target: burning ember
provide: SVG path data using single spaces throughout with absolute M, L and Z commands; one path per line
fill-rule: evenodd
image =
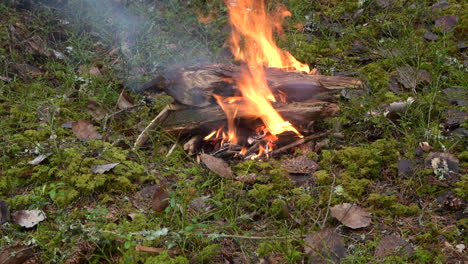
M 260 144 L 257 149 L 259 153 L 251 157 L 256 158 L 272 151 L 274 143 L 278 139 L 277 135 L 287 132 L 293 133 L 298 137 L 303 137 L 291 123 L 283 119 L 279 113 L 273 108 L 272 104 L 276 99 L 268 85 L 265 76 L 265 67 L 272 67 L 290 71 L 303 71 L 309 73 L 310 69 L 307 65 L 297 61 L 289 52 L 279 49 L 274 40 L 274 33 L 283 34 L 281 25 L 285 17 L 290 16 L 290 12 L 280 4 L 274 14 L 268 14 L 263 0 L 226 0 L 232 32 L 228 42 L 236 59 L 245 63 L 246 67 L 241 71 L 241 75 L 236 84 L 241 92 L 242 96 L 224 98 L 218 95 L 214 95 L 217 102 L 225 113 L 228 121 L 227 133 L 224 128 L 216 129 L 203 139 L 208 140 L 216 140 L 221 139 L 221 145 L 226 142 L 239 144 L 239 135 L 236 121 L 239 111 L 248 112 L 251 119 L 261 119 L 264 125 L 257 129 L 257 135 L 264 144 Z M 282 102 L 286 101 L 287 94 L 280 92 L 279 97 Z M 240 152 L 243 156 L 250 152 L 244 146 Z

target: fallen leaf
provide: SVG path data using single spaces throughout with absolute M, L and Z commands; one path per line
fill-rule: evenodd
M 101 174 L 105 172 L 107 172 L 111 170 L 115 167 L 121 163 L 119 162 L 115 163 L 112 163 L 103 165 L 99 165 L 93 166 L 91 168 L 92 172 L 96 174 Z
M 61 60 L 65 60 L 66 57 L 65 56 L 63 53 L 56 50 L 52 50 L 53 57 L 56 59 Z
M 330 210 L 331 216 L 335 217 L 339 221 L 346 226 L 355 229 L 369 226 L 371 222 L 370 214 L 362 208 L 355 204 L 344 203 L 337 205 L 333 206 Z
M 91 67 L 88 71 L 90 75 L 95 76 L 101 76 L 102 74 L 99 68 L 94 66 L 92 67 Z
M 375 256 L 381 258 L 389 256 L 398 256 L 405 255 L 407 256 L 413 254 L 414 250 L 410 243 L 406 242 L 405 240 L 398 236 L 394 235 L 385 235 L 380 241 L 375 251 Z
M 449 109 L 447 112 L 446 117 L 444 123 L 445 127 L 449 128 L 452 127 L 457 127 L 461 124 L 468 120 L 468 116 L 467 112 L 454 109 Z
M 93 140 L 99 139 L 101 137 L 94 126 L 88 121 L 86 120 L 79 120 L 72 123 L 72 128 L 73 132 L 77 138 L 84 141 Z
M 438 35 L 429 31 L 427 32 L 425 32 L 423 36 L 424 38 L 424 39 L 432 41 L 434 41 L 438 39 Z
M 398 171 L 398 175 L 401 176 L 406 177 L 410 177 L 413 173 L 414 169 L 414 165 L 410 160 L 402 159 L 400 161 L 399 159 L 397 163 Z
M 212 156 L 207 154 L 201 154 L 200 156 L 201 160 L 211 171 L 224 178 L 232 178 L 233 174 L 231 169 L 227 163 L 221 159 Z
M 189 205 L 189 207 L 195 211 L 200 212 L 208 212 L 212 210 L 213 209 L 213 205 L 209 203 L 210 197 L 208 194 L 207 196 L 197 197 L 192 200 Z
M 43 76 L 45 73 L 36 67 L 31 65 L 25 64 L 14 64 L 13 67 L 14 68 L 21 78 L 26 79 L 30 77 L 36 78 L 35 77 Z
M 38 156 L 34 159 L 28 162 L 28 164 L 33 165 L 37 165 L 41 163 L 43 161 L 48 157 L 52 155 L 52 153 L 48 153 L 46 154 L 42 154 Z
M 457 24 L 458 26 L 458 17 L 456 16 L 443 16 L 436 19 L 435 24 L 435 25 L 439 27 L 445 32 L 451 31 Z
M 8 206 L 5 201 L 1 200 L 0 201 L 0 225 L 4 223 L 9 221 L 9 215 Z
M 446 95 L 448 103 L 455 105 L 463 106 L 467 106 L 468 104 L 468 92 L 466 89 L 452 88 L 448 88 L 443 90 L 443 93 Z
M 7 77 L 3 76 L 0 76 L 0 80 L 4 82 L 7 82 L 8 83 L 12 81 L 12 78 Z
M 106 111 L 95 101 L 91 100 L 87 102 L 86 107 L 86 112 L 90 115 L 97 121 L 103 120 L 106 115 Z
M 299 156 L 294 158 L 285 160 L 280 164 L 281 168 L 286 169 L 289 173 L 296 174 L 310 174 L 316 171 L 319 167 L 318 163 L 304 156 Z
M 388 89 L 393 92 L 397 94 L 402 92 L 402 90 L 399 83 L 398 78 L 399 78 L 398 75 L 391 75 L 389 79 L 389 82 Z
M 134 101 L 123 88 L 122 91 L 119 96 L 117 103 L 117 107 L 122 110 L 124 110 L 130 108 L 134 106 Z
M 376 0 L 376 3 L 378 7 L 384 9 L 388 8 L 392 5 L 394 4 L 394 0 Z
M 30 228 L 35 226 L 40 222 L 46 219 L 46 216 L 44 211 L 40 210 L 21 210 L 13 213 L 12 216 L 13 222 L 20 225 L 21 226 L 26 228 Z
M 0 263 L 5 264 L 20 264 L 24 263 L 34 257 L 34 252 L 32 249 L 22 245 L 17 245 L 13 246 L 7 247 L 0 251 Z
M 169 202 L 167 198 L 169 198 L 169 194 L 163 186 L 157 186 L 153 195 L 152 205 L 152 209 L 159 212 L 163 211 L 169 204 Z
M 336 263 L 340 263 L 341 259 L 346 256 L 346 250 L 345 245 L 341 236 L 331 229 L 326 229 L 322 230 L 313 232 L 304 239 L 305 245 L 305 253 L 309 256 L 309 260 L 307 263 L 321 264 Z
M 418 86 L 423 84 L 427 84 L 431 82 L 431 78 L 429 73 L 425 70 L 420 70 L 417 72 L 413 67 L 409 66 L 403 66 L 398 68 L 397 69 L 398 77 L 398 81 L 407 89 L 414 89 Z
M 432 148 L 428 142 L 421 142 L 420 141 L 419 146 L 424 152 L 429 152 Z
M 432 10 L 436 10 L 436 9 L 440 10 L 444 10 L 448 8 L 449 8 L 450 4 L 448 1 L 444 0 L 440 1 L 432 5 L 431 8 Z

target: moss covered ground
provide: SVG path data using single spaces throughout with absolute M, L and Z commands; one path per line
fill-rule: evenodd
M 224 43 L 228 33 L 226 8 L 222 0 L 127 1 L 49 1 L 0 2 L 0 199 L 6 202 L 9 211 L 42 209 L 48 217 L 33 228 L 24 228 L 11 221 L 0 225 L 0 249 L 21 245 L 33 250 L 35 263 L 334 263 L 315 261 L 307 251 L 306 235 L 325 228 L 332 228 L 342 237 L 346 248 L 340 263 L 462 263 L 466 261 L 468 180 L 467 121 L 467 5 L 465 1 L 371 0 L 285 0 L 281 1 L 293 14 L 285 23 L 285 38 L 277 38 L 280 46 L 326 75 L 346 74 L 365 80 L 364 90 L 340 99 L 341 115 L 317 123 L 318 130 L 332 127 L 339 137 L 330 134 L 317 152 L 302 150 L 276 159 L 232 163 L 235 176 L 255 175 L 251 181 L 220 178 L 184 152 L 177 140 L 154 129 L 148 146 L 136 150 L 132 147 L 139 133 L 161 110 L 169 99 L 165 95 L 150 99 L 131 90 L 157 72 L 173 65 L 231 61 Z M 372 225 L 355 230 L 344 226 L 329 214 L 330 207 L 342 203 L 355 203 L 372 213 Z M 320 166 L 304 185 L 293 181 L 279 163 L 294 156 L 306 155 Z M 376 254 L 386 235 L 398 235 L 414 249 L 408 254 Z M 88 120 L 101 136 L 97 139 L 84 141 L 76 138 L 69 121 Z M 414 102 L 395 118 L 382 114 L 386 105 L 413 97 Z M 124 87 L 138 106 L 128 111 L 120 111 L 116 104 Z M 151 207 L 154 189 L 164 189 L 166 206 L 158 211 Z M 111 163 L 120 163 L 105 173 L 94 173 L 93 167 Z M 139 251 L 140 246 L 163 249 L 162 254 Z M 433 162 L 435 157 L 449 165 L 439 167 Z M 42 154 L 48 157 L 40 162 L 30 162 Z M 198 20 L 200 15 L 211 18 L 205 24 Z

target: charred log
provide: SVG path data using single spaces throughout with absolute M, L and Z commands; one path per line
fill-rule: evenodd
M 207 133 L 222 126 L 226 121 L 226 116 L 224 112 L 218 105 L 202 108 L 189 108 L 181 110 L 170 111 L 164 121 L 160 124 L 164 131 L 174 135 L 194 134 L 201 133 Z M 334 116 L 339 112 L 339 105 L 326 102 L 317 101 L 315 102 L 308 102 L 281 104 L 274 105 L 274 107 L 282 117 L 292 123 L 294 126 L 301 127 L 313 121 L 329 117 Z M 239 108 L 236 119 L 237 122 L 242 122 L 242 127 L 249 127 L 254 128 L 259 125 L 257 118 L 247 109 Z
M 216 104 L 215 100 L 212 95 L 217 94 L 224 97 L 240 95 L 236 83 L 244 66 L 240 66 L 231 64 L 210 64 L 175 68 L 159 73 L 157 77 L 142 86 L 140 92 L 164 92 L 173 97 L 177 103 L 190 106 L 203 107 Z M 361 86 L 362 82 L 356 78 L 339 76 L 310 75 L 304 72 L 291 71 L 287 71 L 277 68 L 266 68 L 265 71 L 267 81 L 274 94 L 279 98 L 281 93 L 287 95 L 288 101 L 300 102 L 312 99 L 317 99 L 331 101 L 335 98 L 334 94 L 339 90 L 349 88 L 357 88 Z

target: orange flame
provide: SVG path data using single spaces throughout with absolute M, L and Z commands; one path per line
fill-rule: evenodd
M 232 32 L 230 38 L 231 50 L 236 59 L 246 62 L 248 69 L 242 71 L 241 76 L 237 83 L 243 97 L 243 107 L 247 107 L 251 113 L 255 113 L 256 117 L 260 118 L 273 136 L 288 131 L 295 132 L 298 136 L 302 135 L 288 122 L 283 119 L 271 104 L 275 99 L 266 81 L 264 67 L 275 67 L 290 70 L 304 71 L 309 72 L 310 70 L 308 66 L 298 61 L 288 52 L 280 49 L 275 43 L 273 33 L 276 32 L 282 33 L 281 25 L 285 17 L 292 14 L 281 5 L 275 14 L 269 15 L 266 11 L 264 0 L 226 0 L 229 12 L 229 17 L 232 28 Z M 230 138 L 235 138 L 235 129 L 232 118 L 234 118 L 238 108 L 234 110 L 229 108 L 226 102 L 217 97 L 218 102 L 227 115 L 230 134 Z
M 292 15 L 284 6 L 279 5 L 277 11 L 273 15 L 269 15 L 266 11 L 264 0 L 225 0 L 228 6 L 230 22 L 233 28 L 229 41 L 231 45 L 231 50 L 236 59 L 246 62 L 250 66 L 258 67 L 259 66 L 264 66 L 310 72 L 309 66 L 298 61 L 288 52 L 280 49 L 275 42 L 273 32 L 283 33 L 281 25 L 285 17 Z

